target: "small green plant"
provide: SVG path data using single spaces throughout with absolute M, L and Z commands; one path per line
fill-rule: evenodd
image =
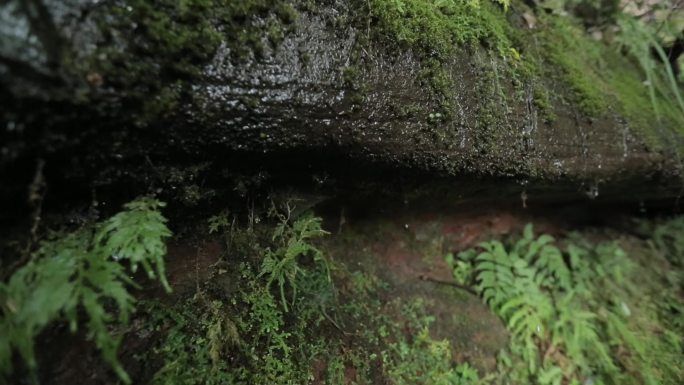
M 171 328 L 155 353 L 165 362 L 155 375 L 155 384 L 248 384 L 262 385 L 283 384 L 303 384 L 310 380 L 310 358 L 322 352 L 321 340 L 311 336 L 311 327 L 319 327 L 319 319 L 331 318 L 325 312 L 325 306 L 331 297 L 332 285 L 328 260 L 311 241 L 328 233 L 321 229 L 321 219 L 307 212 L 292 220 L 292 208 L 288 204 L 285 215 L 273 209 L 271 216 L 279 220 L 272 228 L 267 224 L 240 230 L 236 220 L 230 221 L 225 213 L 209 219 L 209 233 L 225 233 L 229 253 L 237 253 L 237 258 L 243 258 L 232 277 L 239 282 L 228 298 L 209 284 L 201 286 L 194 298 L 181 304 L 162 316 L 162 323 L 181 326 Z
M 675 266 L 680 267 L 684 265 L 684 217 L 678 217 L 657 225 L 653 230 L 653 243 L 655 247 L 663 252 L 670 263 Z
M 151 322 L 161 328 L 166 328 L 166 338 L 162 344 L 155 349 L 155 353 L 168 358 L 160 369 L 154 374 L 151 384 L 177 385 L 208 384 L 236 384 L 236 377 L 227 365 L 224 354 L 229 348 L 243 343 L 234 322 L 228 317 L 225 307 L 221 301 L 208 301 L 201 293 L 183 306 L 173 307 L 163 306 L 156 303 L 149 303 L 147 309 L 152 318 Z
M 456 367 L 452 365 L 451 348 L 447 340 L 437 341 L 432 339 L 427 328 L 423 328 L 414 338 L 412 343 L 403 340 L 391 345 L 389 350 L 385 352 L 385 362 L 388 372 L 388 376 L 394 385 L 469 385 L 477 383 L 478 379 L 477 372 L 467 364 Z
M 229 217 L 229 213 L 226 211 L 214 216 L 210 217 L 207 222 L 208 222 L 209 234 L 220 233 L 220 232 L 229 233 L 229 229 L 231 224 Z
M 34 374 L 36 366 L 34 338 L 52 322 L 63 320 L 68 322 L 72 333 L 85 322 L 86 329 L 105 359 L 123 382 L 129 383 L 130 379 L 117 359 L 117 350 L 121 336 L 113 336 L 108 330 L 113 324 L 126 325 L 134 306 L 134 299 L 128 289 L 137 287 L 128 275 L 141 266 L 150 278 L 156 278 L 170 291 L 164 272 L 165 241 L 171 234 L 159 209 L 165 205 L 154 199 L 142 198 L 125 205 L 126 210 L 103 222 L 89 226 L 69 234 L 54 234 L 51 240 L 44 241 L 28 263 L 16 271 L 7 282 L 0 283 L 0 306 L 2 310 L 0 325 L 0 370 L 5 376 L 12 371 L 12 353 L 17 352 Z M 78 314 L 82 310 L 87 317 L 86 322 Z M 112 311 L 111 303 L 117 311 Z
M 322 252 L 316 246 L 312 244 L 311 240 L 329 234 L 321 228 L 321 219 L 310 214 L 306 213 L 291 223 L 289 218 L 283 218 L 274 231 L 272 239 L 277 245 L 274 249 L 268 248 L 262 264 L 260 276 L 268 276 L 267 287 L 277 282 L 284 310 L 288 312 L 288 303 L 285 292 L 287 283 L 292 293 L 292 304 L 296 299 L 300 277 L 306 274 L 307 270 L 301 259 L 309 256 L 315 265 L 323 267 L 329 283 L 331 281 L 329 264 Z
M 388 348 L 382 354 L 385 369 L 388 377 L 393 385 L 475 385 L 479 379 L 477 371 L 466 363 L 455 366 L 452 359 L 451 346 L 448 340 L 435 340 L 430 337 L 429 326 L 435 320 L 431 317 L 423 315 L 424 309 L 424 303 L 420 299 L 406 303 L 402 308 L 402 313 L 407 322 L 408 329 L 417 333 L 406 338 L 399 338 L 396 342 L 390 343 Z
M 203 288 L 191 298 L 171 307 L 154 304 L 148 308 L 154 323 L 161 327 L 165 335 L 153 353 L 165 363 L 155 373 L 152 384 L 213 384 L 217 385 L 244 384 L 266 385 L 277 384 L 303 384 L 309 376 L 307 362 L 300 359 L 314 349 L 310 343 L 297 343 L 311 319 L 305 319 L 302 326 L 288 323 L 280 303 L 248 264 L 242 263 L 240 267 L 240 290 L 230 301 L 218 293 Z

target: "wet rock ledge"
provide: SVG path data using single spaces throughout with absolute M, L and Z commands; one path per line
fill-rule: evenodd
M 280 0 L 221 1 L 123 0 L 8 0 L 0 3 L 0 194 L 5 220 L 30 207 L 25 201 L 27 188 L 39 173 L 56 201 L 106 195 L 127 196 L 150 192 L 192 204 L 263 183 L 301 184 L 324 189 L 372 183 L 387 187 L 407 178 L 423 188 L 434 181 L 460 189 L 455 181 L 469 181 L 463 193 L 519 196 L 527 190 L 580 199 L 591 198 L 633 200 L 672 198 L 679 194 L 681 183 L 678 150 L 683 140 L 675 131 L 684 126 L 677 112 L 655 117 L 637 67 L 615 49 L 590 39 L 581 26 L 569 17 L 552 16 L 515 0 L 507 11 L 494 2 L 482 0 L 478 8 L 452 1 L 438 7 L 415 1 L 397 9 L 398 2 L 375 0 L 284 1 Z M 471 186 L 486 178 L 482 190 Z

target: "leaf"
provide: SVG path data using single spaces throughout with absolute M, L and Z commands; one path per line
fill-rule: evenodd
M 537 380 L 540 385 L 561 385 L 563 378 L 563 372 L 560 367 L 554 365 L 550 367 L 542 369 L 539 374 Z
M 87 317 L 86 328 L 102 355 L 123 382 L 130 383 L 130 379 L 119 363 L 116 354 L 120 338 L 109 334 L 109 328 L 116 320 L 125 326 L 134 307 L 134 300 L 127 289 L 136 286 L 128 276 L 120 262 L 124 259 L 130 260 L 133 269 L 138 263 L 150 269 L 155 268 L 158 279 L 168 288 L 164 274 L 163 257 L 166 251 L 164 240 L 171 234 L 165 225 L 166 221 L 157 210 L 164 204 L 146 197 L 125 205 L 127 209 L 104 222 L 52 240 L 44 241 L 33 255 L 31 261 L 14 272 L 7 283 L 0 283 L 0 292 L 3 298 L 0 331 L 8 331 L 6 341 L 0 343 L 0 374 L 6 375 L 11 373 L 11 353 L 17 351 L 32 371 L 36 366 L 33 341 L 47 325 L 58 320 L 68 320 L 71 330 L 75 331 L 79 323 L 77 312 L 82 309 Z M 105 304 L 111 301 L 116 305 L 116 313 L 106 309 Z
M 325 269 L 328 281 L 331 281 L 329 265 L 322 252 L 309 241 L 312 239 L 329 234 L 321 229 L 321 218 L 315 217 L 308 211 L 292 223 L 284 221 L 277 225 L 271 240 L 281 245 L 274 251 L 268 251 L 263 261 L 259 276 L 268 275 L 267 287 L 277 281 L 283 308 L 288 311 L 286 292 L 288 286 L 292 293 L 292 303 L 295 303 L 299 282 L 299 276 L 306 273 L 306 269 L 300 265 L 299 258 L 303 256 L 311 256 L 317 265 Z

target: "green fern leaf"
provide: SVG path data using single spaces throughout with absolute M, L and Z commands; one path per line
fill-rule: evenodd
M 563 378 L 563 372 L 560 367 L 556 366 L 550 366 L 552 367 L 544 368 L 541 370 L 537 379 L 539 385 L 561 385 Z
M 321 229 L 321 219 L 307 212 L 292 223 L 284 220 L 277 225 L 272 240 L 281 245 L 274 251 L 269 251 L 264 258 L 259 276 L 268 275 L 267 287 L 277 281 L 284 310 L 288 311 L 286 293 L 288 286 L 292 293 L 292 303 L 294 303 L 297 295 L 300 275 L 306 274 L 306 270 L 300 263 L 299 258 L 303 256 L 312 257 L 317 266 L 321 266 L 325 269 L 328 280 L 331 281 L 328 263 L 321 251 L 309 241 L 312 239 L 329 234 Z
M 17 351 L 32 372 L 36 369 L 33 340 L 51 322 L 61 319 L 67 320 L 73 332 L 79 324 L 78 310 L 83 309 L 87 317 L 86 329 L 105 359 L 123 382 L 129 383 L 130 379 L 118 362 L 116 355 L 119 339 L 108 332 L 115 319 L 113 313 L 106 310 L 104 304 L 111 301 L 117 306 L 118 322 L 125 325 L 134 306 L 134 300 L 126 288 L 135 286 L 120 263 L 120 259 L 129 259 L 132 267 L 139 264 L 147 268 L 156 270 L 159 280 L 168 288 L 163 270 L 164 240 L 171 234 L 165 225 L 165 220 L 158 211 L 164 204 L 150 199 L 142 199 L 126 205 L 127 210 L 118 214 L 101 224 L 86 228 L 50 241 L 45 241 L 33 255 L 31 261 L 17 270 L 6 283 L 0 283 L 2 317 L 0 321 L 0 330 L 6 331 L 7 338 L 0 339 L 0 374 L 11 374 L 11 354 Z

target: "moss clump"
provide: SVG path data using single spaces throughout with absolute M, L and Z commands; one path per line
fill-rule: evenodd
M 647 144 L 654 148 L 659 148 L 666 144 L 671 147 L 674 143 L 671 139 L 672 134 L 681 135 L 684 124 L 684 118 L 673 97 L 669 99 L 660 94 L 655 94 L 655 102 L 658 106 L 658 114 L 653 107 L 653 101 L 649 96 L 648 87 L 640 77 L 637 68 L 629 65 L 614 53 L 607 55 L 607 61 L 611 70 L 607 79 L 612 90 L 621 104 L 622 111 L 629 119 L 632 127 L 636 128 Z
M 577 104 L 583 113 L 593 117 L 598 116 L 606 111 L 608 107 L 605 90 L 602 86 L 604 82 L 598 71 L 604 66 L 602 62 L 602 50 L 595 41 L 588 39 L 585 32 L 564 18 L 556 17 L 545 17 L 542 36 L 544 53 L 548 61 L 558 67 L 563 79 L 572 90 Z
M 642 138 L 651 149 L 657 149 L 671 145 L 670 133 L 677 131 L 680 127 L 684 127 L 684 120 L 674 97 L 669 99 L 661 94 L 655 95 L 658 114 L 653 107 L 653 102 L 649 96 L 649 90 L 639 69 L 625 57 L 601 43 L 591 39 L 583 29 L 569 18 L 551 17 L 541 18 L 543 32 L 540 37 L 543 42 L 543 53 L 547 60 L 553 64 L 555 70 L 560 71 L 561 78 L 573 91 L 574 101 L 581 111 L 591 117 L 598 117 L 612 111 L 619 113 L 629 119 L 630 126 L 640 133 Z
M 547 89 L 540 86 L 536 86 L 534 90 L 534 103 L 540 112 L 543 119 L 547 122 L 553 122 L 557 117 L 553 110 L 550 99 L 549 93 Z
M 481 44 L 496 51 L 503 56 L 507 55 L 507 51 L 513 46 L 510 37 L 510 28 L 502 12 L 496 9 L 488 3 L 467 2 L 451 0 L 440 1 L 422 0 L 406 0 L 402 1 L 382 0 L 373 0 L 369 2 L 371 14 L 379 19 L 379 26 L 384 33 L 401 44 L 414 48 L 419 47 L 426 53 L 431 53 L 443 58 L 459 46 L 468 46 L 472 47 Z
M 350 101 L 356 105 L 361 105 L 366 99 L 368 92 L 368 85 L 362 80 L 361 75 L 362 74 L 360 68 L 356 65 L 351 66 L 345 67 L 341 70 L 341 77 L 344 85 L 351 90 L 350 95 Z
M 442 114 L 448 117 L 452 114 L 454 96 L 453 93 L 454 85 L 445 66 L 459 49 L 472 49 L 482 46 L 502 58 L 509 60 L 515 50 L 516 34 L 507 21 L 503 10 L 489 1 L 482 2 L 474 1 L 467 2 L 452 0 L 439 1 L 423 0 L 373 0 L 367 3 L 372 17 L 377 18 L 376 31 L 380 37 L 392 41 L 405 48 L 410 48 L 417 54 L 423 65 L 422 77 L 433 90 L 440 105 Z M 518 73 L 514 78 L 523 77 L 524 66 L 517 67 L 511 66 L 511 71 Z

